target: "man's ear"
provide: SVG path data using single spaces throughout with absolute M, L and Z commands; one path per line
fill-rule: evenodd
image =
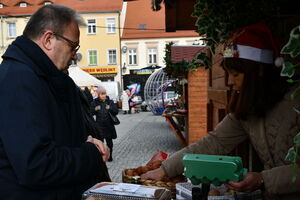
M 54 35 L 52 31 L 46 31 L 40 38 L 40 45 L 42 45 L 42 49 L 43 48 L 48 51 L 52 50 L 54 46 L 55 40 L 52 39 L 54 39 Z

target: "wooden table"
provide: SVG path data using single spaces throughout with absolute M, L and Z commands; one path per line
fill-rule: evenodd
M 181 130 L 180 126 L 175 120 L 175 118 L 185 117 L 188 115 L 186 114 L 181 113 L 167 114 L 163 113 L 162 116 L 165 117 L 167 122 L 171 128 L 174 134 L 179 141 L 180 143 L 183 147 L 187 146 L 187 142 L 185 137 L 184 135 L 184 131 Z

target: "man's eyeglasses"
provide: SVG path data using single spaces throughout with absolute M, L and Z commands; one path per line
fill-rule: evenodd
M 68 43 L 72 49 L 72 51 L 76 53 L 79 49 L 80 47 L 80 45 L 78 43 L 71 40 L 61 35 L 54 32 L 53 34 L 57 37 L 62 39 L 66 41 L 67 43 L 68 41 Z

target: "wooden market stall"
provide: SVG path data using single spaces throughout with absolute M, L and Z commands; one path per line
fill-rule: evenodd
M 188 71 L 185 76 L 172 75 L 174 78 L 187 79 L 187 83 L 183 88 L 184 92 L 183 93 L 188 112 L 187 112 L 186 116 L 185 139 L 186 144 L 190 144 L 207 135 L 207 132 L 213 129 L 218 122 L 221 121 L 226 114 L 226 107 L 229 97 L 229 88 L 226 83 L 226 75 L 220 64 L 222 57 L 217 52 L 215 56 L 211 57 L 212 59 L 213 66 L 209 71 L 200 65 L 197 69 Z M 197 54 L 206 52 L 207 48 L 203 46 L 171 46 L 171 61 L 174 63 L 178 63 L 184 60 L 190 62 L 196 58 Z M 221 47 L 216 50 L 221 52 Z
M 178 79 L 186 83 L 182 85 L 182 93 L 187 113 L 181 114 L 176 113 L 171 115 L 169 114 L 163 114 L 175 135 L 183 147 L 194 142 L 207 134 L 207 100 L 208 72 L 203 66 L 199 66 L 197 69 L 193 70 L 188 73 L 172 73 L 171 76 Z M 203 53 L 207 51 L 205 46 L 196 45 L 184 46 L 176 45 L 171 47 L 171 62 L 180 64 L 183 60 L 186 62 L 191 62 L 195 57 L 199 53 Z M 185 124 L 184 130 L 180 129 L 179 125 L 177 122 L 179 117 L 184 118 Z
M 230 91 L 227 85 L 227 75 L 220 66 L 222 59 L 221 52 L 223 48 L 220 44 L 234 29 L 263 20 L 270 24 L 273 32 L 282 40 L 281 46 L 287 43 L 292 29 L 299 24 L 300 18 L 298 2 L 297 0 L 286 1 L 282 0 L 275 1 L 269 0 L 263 2 L 255 1 L 240 1 L 232 0 L 224 2 L 219 2 L 207 0 L 202 1 L 190 0 L 155 0 L 151 2 L 158 10 L 160 4 L 165 3 L 165 19 L 166 31 L 189 30 L 196 30 L 202 36 L 206 36 L 208 40 L 214 41 L 215 53 L 209 57 L 213 67 L 207 70 L 200 66 L 195 70 L 189 70 L 185 77 L 188 83 L 183 86 L 183 94 L 188 112 L 184 116 L 166 115 L 165 116 L 175 135 L 183 146 L 190 144 L 203 137 L 219 123 L 227 113 L 226 109 L 230 96 Z M 231 153 L 242 157 L 244 162 L 244 167 L 248 168 L 252 171 L 259 171 L 261 167 L 260 162 L 255 153 L 248 140 L 237 148 Z M 196 52 L 191 53 L 193 48 L 182 50 L 180 53 L 171 59 L 175 62 L 180 62 L 183 60 L 191 61 L 194 57 Z M 177 119 L 183 118 L 185 122 L 185 126 L 184 131 Z M 203 12 L 200 8 L 209 10 L 209 12 Z M 224 12 L 218 12 L 221 8 Z M 123 0 L 127 2 L 133 0 Z M 153 5 L 151 9 L 155 10 Z M 180 74 L 178 77 L 183 78 Z
M 207 131 L 213 130 L 214 128 L 223 118 L 227 114 L 226 107 L 230 98 L 230 93 L 229 88 L 227 85 L 227 76 L 223 69 L 219 66 L 222 60 L 221 52 L 223 48 L 221 45 L 216 46 L 215 54 L 210 56 L 210 60 L 212 63 L 212 67 L 208 70 L 204 70 L 204 68 L 200 67 L 195 71 L 189 71 L 187 77 L 188 83 L 185 89 L 186 97 L 188 108 L 188 113 L 186 119 L 186 143 L 189 144 L 206 135 Z M 169 31 L 199 29 L 204 30 L 200 25 L 196 18 L 191 15 L 195 7 L 196 0 L 189 0 L 187 4 L 183 5 L 184 0 L 174 0 L 176 1 L 165 0 L 166 8 L 166 30 Z M 277 14 L 269 17 L 267 20 L 272 26 L 273 30 L 282 41 L 281 45 L 286 44 L 290 34 L 289 35 L 291 29 L 299 24 L 300 17 L 296 0 L 287 1 L 278 0 Z M 258 158 L 257 157 L 255 152 L 247 141 L 237 148 L 231 153 L 243 157 L 244 166 L 255 171 L 262 167 Z M 186 22 L 197 22 L 198 26 L 196 29 L 194 25 Z M 210 24 L 201 24 L 208 27 L 206 30 L 211 30 L 209 28 Z M 252 5 L 258 9 L 263 6 L 257 5 Z M 271 5 L 263 7 L 266 9 L 265 14 Z M 187 10 L 189 14 L 183 14 L 183 10 Z M 218 26 L 218 22 L 223 20 L 219 19 L 216 24 L 211 26 Z M 244 23 L 247 21 L 243 20 L 238 23 Z M 201 89 L 206 87 L 206 92 Z M 184 58 L 183 53 L 181 58 Z M 214 7 L 218 7 L 216 4 Z M 236 20 L 240 20 L 238 17 Z M 208 98 L 203 98 L 205 96 Z

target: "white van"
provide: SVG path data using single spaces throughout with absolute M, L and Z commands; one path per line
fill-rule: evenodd
M 120 94 L 121 94 L 120 90 L 120 86 L 119 82 L 110 81 L 104 82 L 102 81 L 100 85 L 104 87 L 106 89 L 107 93 L 107 94 L 111 100 L 113 100 L 116 104 L 118 100 L 119 101 Z

